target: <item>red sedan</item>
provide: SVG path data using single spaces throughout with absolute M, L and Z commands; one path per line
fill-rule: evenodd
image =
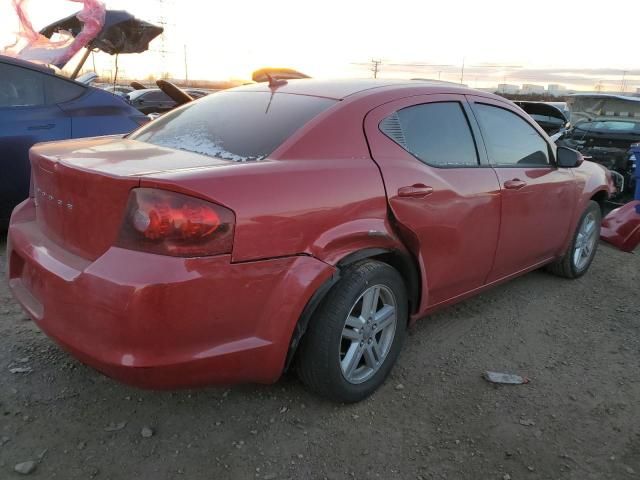
M 382 384 L 399 355 L 408 325 L 437 308 L 459 301 L 492 286 L 541 267 L 571 279 L 586 273 L 596 253 L 600 227 L 600 205 L 613 190 L 607 171 L 567 148 L 556 148 L 536 123 L 514 104 L 496 96 L 472 90 L 421 82 L 300 80 L 247 86 L 218 93 L 176 109 L 128 136 L 41 144 L 31 149 L 32 187 L 31 197 L 14 210 L 8 238 L 9 282 L 14 295 L 40 328 L 80 360 L 123 382 L 150 388 L 188 387 L 213 383 L 274 382 L 292 365 L 309 388 L 336 401 L 362 400 Z

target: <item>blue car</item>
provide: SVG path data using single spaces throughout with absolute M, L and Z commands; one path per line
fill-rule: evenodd
M 0 228 L 6 227 L 13 208 L 29 195 L 30 167 L 28 153 L 30 147 L 39 142 L 113 134 L 128 133 L 149 120 L 121 98 L 106 91 L 77 82 L 55 74 L 53 70 L 31 63 L 0 55 Z

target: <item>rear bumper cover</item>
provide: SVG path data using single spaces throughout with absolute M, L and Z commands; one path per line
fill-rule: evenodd
M 602 223 L 601 235 L 601 239 L 621 250 L 627 252 L 631 252 L 640 245 L 640 200 L 635 200 L 613 211 L 605 217 Z
M 44 236 L 36 224 L 33 202 L 28 200 L 17 208 L 12 217 L 8 239 L 9 283 L 14 296 L 42 330 L 81 361 L 122 382 L 146 388 L 171 388 L 243 382 L 271 383 L 278 379 L 282 371 L 294 327 L 306 304 L 317 289 L 334 274 L 335 268 L 312 257 L 298 256 L 235 264 L 229 256 L 194 258 L 176 258 L 112 248 L 93 263 L 71 254 Z

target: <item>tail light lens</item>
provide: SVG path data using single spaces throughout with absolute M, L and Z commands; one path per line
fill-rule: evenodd
M 231 253 L 235 218 L 233 211 L 219 205 L 186 195 L 158 189 L 146 188 L 136 188 L 131 191 L 123 224 L 116 244 L 120 247 L 130 249 L 165 255 L 185 257 L 208 256 Z

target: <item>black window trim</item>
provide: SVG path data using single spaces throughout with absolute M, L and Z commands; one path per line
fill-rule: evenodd
M 555 156 L 555 150 L 545 137 L 541 135 L 537 128 L 532 123 L 519 113 L 504 106 L 473 99 L 469 99 L 470 108 L 476 122 L 477 122 L 482 141 L 487 158 L 488 166 L 495 169 L 500 168 L 504 168 L 508 169 L 513 168 L 552 168 L 556 169 L 558 168 Z M 488 106 L 505 110 L 517 116 L 530 126 L 539 136 L 547 146 L 550 163 L 547 165 L 538 165 L 498 164 L 493 162 L 488 152 L 486 136 L 480 123 L 477 117 L 476 104 Z
M 482 160 L 484 159 L 476 137 L 476 131 L 475 126 L 470 119 L 467 102 L 457 98 L 455 99 L 445 99 L 433 101 L 423 101 L 402 107 L 394 110 L 383 118 L 378 123 L 378 129 L 381 134 L 410 155 L 423 165 L 426 165 L 432 168 L 445 169 L 459 169 L 466 168 L 470 169 L 491 167 L 488 163 L 484 164 Z M 476 155 L 476 165 L 467 164 L 455 165 L 448 165 L 434 164 L 421 159 L 387 135 L 381 128 L 381 124 L 390 116 L 404 109 L 410 108 L 422 105 L 438 104 L 439 103 L 457 103 L 460 107 L 467 124 L 473 142 Z

